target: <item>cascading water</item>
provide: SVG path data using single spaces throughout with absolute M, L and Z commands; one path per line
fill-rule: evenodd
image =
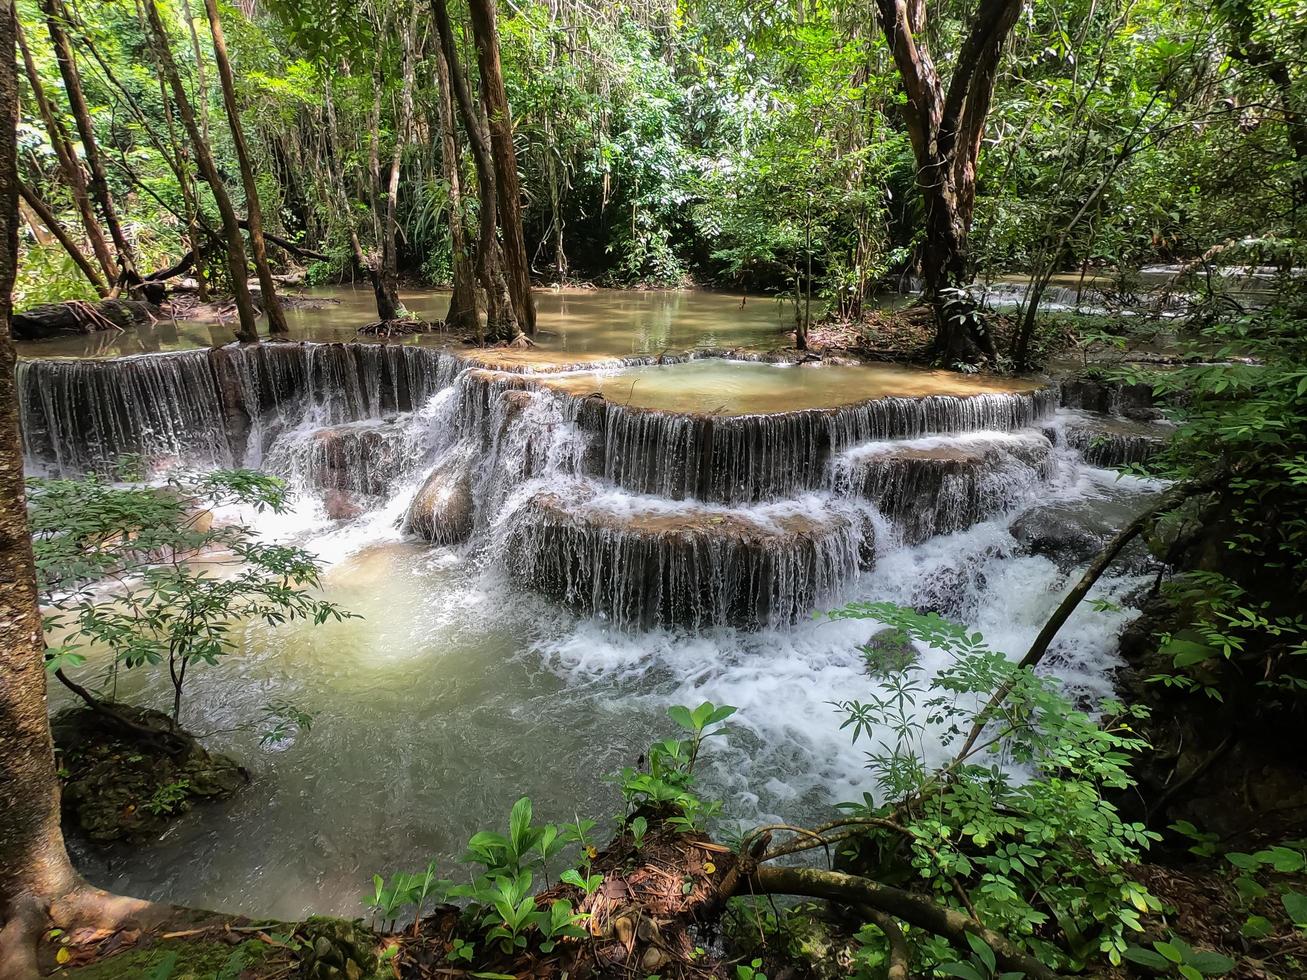
M 34 465 L 72 473 L 124 447 L 154 450 L 158 460 L 210 465 L 253 460 L 290 480 L 297 497 L 289 514 L 246 516 L 270 536 L 299 540 L 323 557 L 329 596 L 366 618 L 318 627 L 249 625 L 245 657 L 196 676 L 187 726 L 217 733 L 211 747 L 249 760 L 256 776 L 249 791 L 214 809 L 196 809 L 141 863 L 84 853 L 81 867 L 97 883 L 158 898 L 291 917 L 311 910 L 355 914 L 359 880 L 458 856 L 471 832 L 496 823 L 518 795 L 529 794 L 543 820 L 614 811 L 619 803 L 601 774 L 632 763 L 652 738 L 666 735 L 665 706 L 708 699 L 739 706 L 736 732 L 706 759 L 706 787 L 737 820 L 821 820 L 831 804 L 874 789 L 830 702 L 885 693 L 884 681 L 868 676 L 857 648 L 879 627 L 871 621 L 813 622 L 809 613 L 853 599 L 894 601 L 942 613 L 984 633 L 992 645 L 1019 656 L 1077 575 L 1008 530 L 1034 504 L 1096 514 L 1153 491 L 1151 485 L 1090 466 L 1068 438 L 1055 438 L 1068 418 L 1047 390 L 882 399 L 792 413 L 714 416 L 654 411 L 548 385 L 532 374 L 482 371 L 445 352 L 404 349 L 330 352 L 291 347 L 297 353 L 224 355 L 219 373 L 203 351 L 174 366 L 91 367 L 105 422 L 62 400 L 76 390 L 70 367 L 25 366 L 27 445 Z M 1110 693 L 1114 635 L 1132 613 L 1084 605 L 1060 633 L 1045 664 L 1089 702 Z M 317 714 L 313 732 L 275 749 L 234 728 L 256 717 L 271 690 Z M 1104 579 L 1093 594 L 1118 599 L 1146 580 L 1134 569 Z M 130 671 L 122 693 L 165 696 L 166 680 Z M 945 654 L 922 646 L 919 661 L 928 673 L 946 664 Z M 46 411 L 36 377 L 51 379 L 55 408 Z M 466 492 L 461 517 L 448 491 Z

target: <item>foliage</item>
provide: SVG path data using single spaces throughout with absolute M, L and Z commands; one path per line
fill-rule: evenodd
M 988 647 L 983 638 L 939 617 L 884 603 L 855 603 L 828 614 L 834 619 L 875 619 L 952 656 L 953 663 L 930 678 L 915 664 L 884 680 L 884 692 L 837 704 L 855 741 L 870 741 L 866 764 L 880 789 L 878 796 L 842 805 L 852 824 L 865 819 L 873 829 L 858 845 L 859 859 L 878 863 L 904 861 L 941 902 L 971 909 L 986 924 L 1026 943 L 1048 965 L 1068 969 L 1101 954 L 1118 964 L 1127 946 L 1126 934 L 1141 927 L 1140 916 L 1161 907 L 1127 870 L 1158 835 L 1137 823 L 1123 821 L 1105 795 L 1133 785 L 1127 768 L 1132 754 L 1145 747 L 1130 725 L 1142 712 L 1107 704 L 1102 722 L 1077 709 L 1053 681 L 1016 666 L 1006 655 Z M 955 754 L 943 763 L 928 748 L 935 741 Z
M 286 501 L 282 481 L 248 471 L 218 471 L 197 476 L 174 476 L 161 486 L 118 485 L 94 476 L 77 479 L 30 481 L 30 517 L 39 588 L 46 608 L 47 667 L 68 684 L 65 672 L 85 665 L 89 649 L 108 653 L 103 696 L 113 697 L 119 670 L 166 666 L 174 689 L 172 722 L 178 724 L 186 675 L 192 663 L 214 666 L 241 650 L 243 625 L 254 619 L 275 626 L 298 618 L 320 623 L 350 615 L 312 593 L 321 583 L 318 563 L 300 548 L 259 540 L 248 525 L 216 519 L 212 507 L 242 505 L 279 511 Z M 265 713 L 272 726 L 267 739 L 277 740 L 310 726 L 312 718 L 280 698 L 269 704 Z

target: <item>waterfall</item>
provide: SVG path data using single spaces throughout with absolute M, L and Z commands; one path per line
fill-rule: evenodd
M 447 352 L 408 345 L 281 343 L 129 356 L 110 360 L 49 359 L 19 362 L 17 380 L 28 467 L 61 475 L 114 470 L 121 456 L 141 456 L 151 473 L 174 466 L 260 465 L 265 451 L 277 435 L 302 423 L 310 414 L 321 424 L 337 424 L 415 408 L 452 381 L 460 366 Z
M 1053 445 L 1044 434 L 1032 431 L 1002 433 L 981 431 L 946 437 L 864 443 L 839 455 L 833 463 L 833 482 L 844 493 L 859 496 L 875 503 L 882 514 L 891 519 L 907 543 L 917 543 L 928 538 L 961 530 L 1028 499 L 1040 484 L 1054 477 Z
M 1080 446 L 1071 423 L 1051 421 L 1060 394 L 1051 388 L 947 394 L 891 395 L 834 407 L 752 414 L 700 414 L 637 408 L 547 382 L 557 375 L 498 369 L 517 352 L 477 352 L 469 356 L 412 345 L 303 343 L 224 348 L 96 361 L 30 361 L 19 367 L 26 445 L 32 467 L 66 474 L 103 468 L 121 453 L 140 453 L 154 472 L 172 466 L 256 466 L 287 479 L 309 506 L 301 519 L 330 519 L 353 547 L 407 533 L 508 572 L 514 581 L 624 629 L 735 626 L 757 629 L 793 622 L 837 597 L 875 564 L 877 549 L 960 531 L 1026 501 L 1053 474 L 1053 446 L 1037 427 L 1046 424 L 1062 446 Z
M 866 564 L 875 538 L 870 516 L 855 506 L 812 495 L 781 503 L 734 508 L 669 503 L 657 497 L 639 497 L 615 490 L 604 492 L 585 482 L 542 490 L 523 507 L 507 538 L 508 564 L 518 579 L 587 614 L 604 616 L 622 630 L 678 625 L 698 629 L 726 624 L 752 629 L 794 621 L 834 594 Z

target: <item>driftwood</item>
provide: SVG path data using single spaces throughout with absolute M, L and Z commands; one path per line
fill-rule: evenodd
M 16 340 L 32 341 L 64 336 L 86 335 L 106 330 L 120 330 L 153 322 L 159 311 L 151 303 L 138 300 L 107 299 L 91 303 L 80 301 L 38 305 L 12 315 L 10 327 L 11 336 Z

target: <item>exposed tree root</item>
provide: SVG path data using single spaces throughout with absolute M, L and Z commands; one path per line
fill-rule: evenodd
M 402 317 L 389 320 L 379 320 L 371 322 L 359 328 L 357 334 L 365 336 L 380 336 L 384 337 L 403 336 L 439 331 L 445 329 L 444 321 L 429 321 Z

